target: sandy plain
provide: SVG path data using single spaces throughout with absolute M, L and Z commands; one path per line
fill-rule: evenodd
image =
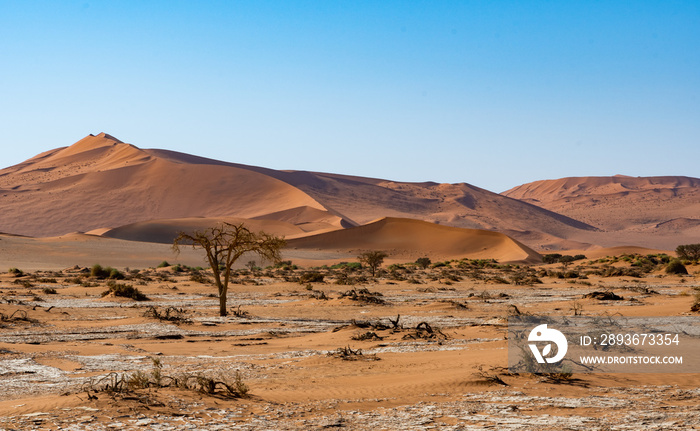
M 373 278 L 368 273 L 342 269 L 317 268 L 325 281 L 309 283 L 297 281 L 311 268 L 241 270 L 229 292 L 229 317 L 218 317 L 218 300 L 205 270 L 199 280 L 191 270 L 173 266 L 154 269 L 158 261 L 203 266 L 201 254 L 173 256 L 166 245 L 135 243 L 140 253 L 128 253 L 117 247 L 118 263 L 106 260 L 99 263 L 116 267 L 128 276 L 120 282 L 139 288 L 150 300 L 140 301 L 103 294 L 109 282 L 91 277 L 85 265 L 65 266 L 65 254 L 31 252 L 51 269 L 24 269 L 24 274 L 0 273 L 0 379 L 3 389 L 0 402 L 0 429 L 60 429 L 83 430 L 136 429 L 182 430 L 187 429 L 293 430 L 300 429 L 409 430 L 563 429 L 580 430 L 698 429 L 700 414 L 697 409 L 700 374 L 574 374 L 571 378 L 553 380 L 544 375 L 512 374 L 507 371 L 506 319 L 516 306 L 519 313 L 571 316 L 577 306 L 587 316 L 688 316 L 699 286 L 700 265 L 689 265 L 690 276 L 667 275 L 661 266 L 639 276 L 605 276 L 594 273 L 608 267 L 636 268 L 617 258 L 604 263 L 593 257 L 567 265 L 485 265 L 479 260 L 454 260 L 446 266 L 423 269 L 406 264 Z M 231 398 L 220 387 L 212 394 L 173 387 L 150 387 L 119 392 L 104 390 L 112 379 L 141 373 L 152 377 L 156 362 L 162 376 L 201 375 L 232 382 L 237 372 L 249 390 L 245 398 Z M 95 253 L 105 243 L 114 252 L 114 239 L 98 239 L 86 249 L 93 259 L 111 257 Z M 587 292 L 613 291 L 625 300 L 607 301 L 582 298 Z M 162 320 L 148 314 L 151 307 L 163 314 L 169 307 L 181 320 Z M 586 278 L 561 279 L 555 274 L 573 269 Z M 345 360 L 336 353 L 344 347 L 360 353 Z M 518 284 L 514 281 L 531 276 L 543 283 Z M 368 295 L 344 295 L 367 288 Z M 1 244 L 23 238 L 3 236 Z M 614 249 L 617 255 L 640 250 Z

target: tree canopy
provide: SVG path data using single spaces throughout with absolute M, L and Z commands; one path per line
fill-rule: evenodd
M 217 226 L 189 233 L 180 232 L 173 242 L 173 250 L 178 253 L 182 245 L 192 246 L 194 248 L 202 248 L 206 253 L 206 258 L 213 273 L 215 282 L 219 295 L 221 316 L 227 316 L 226 299 L 232 267 L 237 260 L 247 253 L 255 253 L 263 259 L 275 263 L 281 260 L 281 250 L 285 244 L 284 239 L 261 231 L 257 233 L 251 231 L 243 224 L 233 224 L 224 222 Z
M 358 260 L 363 264 L 367 265 L 370 269 L 372 273 L 372 277 L 374 277 L 378 268 L 380 267 L 384 260 L 388 255 L 382 251 L 368 251 L 364 252 L 358 256 Z

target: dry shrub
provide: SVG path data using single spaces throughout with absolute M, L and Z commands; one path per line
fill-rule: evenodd
M 248 386 L 243 382 L 239 372 L 234 375 L 232 379 L 224 375 L 213 376 L 201 374 L 192 374 L 184 373 L 174 376 L 163 375 L 161 361 L 156 358 L 151 358 L 153 367 L 149 373 L 138 371 L 131 373 L 111 373 L 100 378 L 91 380 L 83 386 L 83 390 L 91 397 L 90 392 L 97 393 L 103 392 L 113 396 L 119 394 L 130 394 L 139 389 L 154 388 L 167 388 L 172 387 L 190 390 L 209 395 L 216 395 L 228 398 L 239 398 L 246 397 L 249 391 Z
M 381 359 L 375 355 L 364 355 L 361 349 L 353 350 L 348 346 L 339 348 L 333 351 L 328 352 L 328 356 L 342 359 L 348 361 L 357 361 L 361 360 L 370 361 L 375 361 Z
M 149 306 L 142 316 L 147 317 L 151 317 L 163 321 L 168 321 L 178 323 L 185 323 L 189 324 L 193 322 L 190 319 L 186 317 L 187 311 L 183 308 L 178 308 L 170 306 L 165 308 L 161 310 L 154 306 Z
M 371 292 L 365 288 L 361 288 L 359 289 L 352 289 L 348 291 L 341 293 L 341 298 L 347 298 L 351 300 L 356 301 L 382 305 L 387 302 L 381 298 L 382 294 L 378 292 Z

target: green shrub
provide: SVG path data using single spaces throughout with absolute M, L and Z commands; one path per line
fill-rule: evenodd
M 332 265 L 330 269 L 350 271 L 354 271 L 359 270 L 363 267 L 362 266 L 360 262 L 340 262 L 340 263 Z
M 680 260 L 676 259 L 672 260 L 672 262 L 671 260 L 666 268 L 666 273 L 671 274 L 688 274 L 688 272 L 686 268 Z
M 109 276 L 109 271 L 98 264 L 96 264 L 92 266 L 90 273 L 91 276 L 96 278 L 103 279 L 108 278 Z
M 570 263 L 574 261 L 586 259 L 585 255 L 580 254 L 573 256 L 568 255 L 564 255 L 557 253 L 553 253 L 549 254 L 542 255 L 543 264 L 560 263 Z
M 90 273 L 91 276 L 100 279 L 105 279 L 120 280 L 125 278 L 125 275 L 117 269 L 110 267 L 103 267 L 98 264 L 92 266 Z
M 8 272 L 16 277 L 20 277 L 24 275 L 23 271 L 19 270 L 21 269 L 16 268 L 12 267 L 14 268 L 10 268 Z
M 156 267 L 159 268 L 163 268 L 171 266 L 168 262 L 164 260 Z
M 302 274 L 299 279 L 299 283 L 303 284 L 307 283 L 316 282 L 323 282 L 324 280 L 324 275 L 319 272 L 308 272 L 303 274 Z
M 108 268 L 109 270 L 109 277 L 107 278 L 114 280 L 121 280 L 125 278 L 124 274 L 118 270 L 114 268 Z
M 103 297 L 109 295 L 110 293 L 116 296 L 128 298 L 133 299 L 137 301 L 148 301 L 149 299 L 146 295 L 141 292 L 136 288 L 130 285 L 122 284 L 111 282 L 109 285 L 109 289 L 102 294 Z
M 427 269 L 431 264 L 432 263 L 430 258 L 426 257 L 420 257 L 422 258 L 418 258 L 415 262 L 417 265 L 423 269 Z

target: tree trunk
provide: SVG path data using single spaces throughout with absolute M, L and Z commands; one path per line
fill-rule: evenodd
M 228 290 L 223 286 L 219 286 L 219 290 L 220 310 L 220 316 L 225 317 L 223 316 L 227 316 L 227 308 L 226 304 L 227 300 L 227 294 L 226 290 Z

